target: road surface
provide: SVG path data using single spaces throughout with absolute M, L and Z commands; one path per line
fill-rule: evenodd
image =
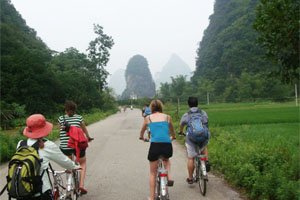
M 89 146 L 87 150 L 87 172 L 85 180 L 85 186 L 88 190 L 88 194 L 81 196 L 80 200 L 146 200 L 149 195 L 149 186 L 148 182 L 149 174 L 149 164 L 147 158 L 148 149 L 150 144 L 139 140 L 139 133 L 143 120 L 140 110 L 136 109 L 130 110 L 128 108 L 126 112 L 118 113 L 110 116 L 106 119 L 88 126 L 89 134 L 95 139 Z M 201 199 L 210 200 L 238 200 L 242 199 L 238 193 L 226 185 L 223 180 L 209 173 L 209 179 L 206 196 L 204 198 L 200 193 L 199 188 L 197 184 L 189 185 L 186 183 L 187 173 L 186 165 L 187 159 L 185 150 L 183 146 L 174 141 L 173 144 L 173 156 L 171 159 L 171 167 L 172 179 L 174 179 L 174 186 L 169 189 L 171 200 L 197 200 Z M 7 164 L 0 167 L 1 177 L 0 186 L 2 190 L 7 172 Z M 8 199 L 2 196 L 1 200 Z M 59 169 L 56 165 L 56 169 Z

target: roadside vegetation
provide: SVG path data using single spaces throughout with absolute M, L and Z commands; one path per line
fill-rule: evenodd
M 12 130 L 7 131 L 0 131 L 0 162 L 1 164 L 9 160 L 14 153 L 15 153 L 17 144 L 20 140 L 27 139 L 23 134 L 23 129 L 25 128 L 26 124 L 26 118 L 16 120 L 20 122 L 19 126 Z M 89 125 L 100 120 L 101 120 L 114 113 L 116 113 L 117 109 L 113 109 L 105 112 L 103 111 L 94 109 L 91 113 L 82 114 L 84 121 L 86 125 Z M 55 141 L 59 138 L 59 134 L 57 122 L 59 115 L 58 115 L 54 117 L 46 120 L 54 124 L 53 131 L 46 138 L 50 140 Z
M 261 103 L 246 103 L 228 104 L 200 105 L 199 107 L 207 112 L 209 117 L 209 128 L 211 132 L 211 139 L 208 147 L 209 151 L 209 159 L 212 164 L 213 172 L 223 174 L 225 179 L 239 189 L 246 192 L 251 199 L 271 199 L 275 200 L 298 199 L 299 195 L 300 176 L 299 162 L 299 107 L 295 107 L 295 103 L 282 103 L 265 102 Z M 180 118 L 188 109 L 187 105 L 180 106 L 179 117 L 177 117 L 177 104 L 165 103 L 165 112 L 171 115 L 174 122 L 176 132 L 178 132 Z M 184 137 L 177 136 L 179 142 L 184 144 Z

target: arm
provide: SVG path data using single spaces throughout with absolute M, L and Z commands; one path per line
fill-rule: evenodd
M 180 125 L 179 132 L 182 133 L 184 128 L 184 125 Z
M 80 125 L 88 140 L 91 141 L 89 140 L 90 138 L 88 131 L 84 122 L 82 121 L 81 125 Z
M 180 121 L 180 122 L 179 126 L 180 124 L 179 131 L 179 135 L 184 135 L 183 132 L 185 125 L 187 125 L 188 119 L 188 115 L 186 112 L 182 117 Z
M 47 148 L 46 145 L 44 149 L 47 153 L 48 157 L 49 155 L 49 160 L 52 160 L 64 168 L 69 169 L 67 170 L 77 169 L 78 167 L 72 160 L 63 154 L 56 144 L 51 141 L 47 141 L 45 144 L 47 143 Z
M 142 127 L 140 131 L 140 138 L 141 140 L 145 140 L 144 137 L 144 133 L 147 127 L 148 121 L 147 122 L 148 118 L 145 118 L 144 122 L 143 123 Z
M 171 134 L 171 140 L 177 139 L 176 138 L 175 133 L 175 131 L 172 120 L 170 116 L 168 116 L 170 126 L 169 127 L 169 131 Z

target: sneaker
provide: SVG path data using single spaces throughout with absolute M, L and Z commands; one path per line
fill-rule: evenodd
M 82 195 L 83 194 L 87 194 L 88 191 L 84 188 L 83 187 L 79 187 L 79 189 Z
M 206 164 L 206 171 L 209 172 L 211 167 L 211 165 L 207 159 Z
M 172 180 L 168 180 L 167 186 L 168 185 L 170 187 L 172 187 L 174 185 L 174 181 Z
M 186 180 L 188 184 L 193 184 L 193 179 L 191 179 L 187 178 Z

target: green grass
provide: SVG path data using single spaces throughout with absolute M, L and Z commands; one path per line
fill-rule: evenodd
M 300 184 L 299 153 L 299 107 L 295 107 L 294 103 L 283 103 L 264 102 L 260 103 L 221 104 L 211 105 L 198 106 L 207 112 L 209 119 L 209 128 L 212 134 L 208 148 L 209 150 L 209 159 L 212 164 L 214 171 L 224 174 L 226 179 L 237 187 L 246 191 L 249 197 L 253 199 L 270 199 L 274 200 L 285 199 L 298 199 L 300 194 L 299 189 Z M 179 129 L 179 120 L 176 115 L 176 105 L 165 105 L 165 111 L 172 116 L 177 133 Z M 180 106 L 179 118 L 188 110 L 188 106 Z M 179 142 L 184 143 L 184 138 L 179 138 Z

